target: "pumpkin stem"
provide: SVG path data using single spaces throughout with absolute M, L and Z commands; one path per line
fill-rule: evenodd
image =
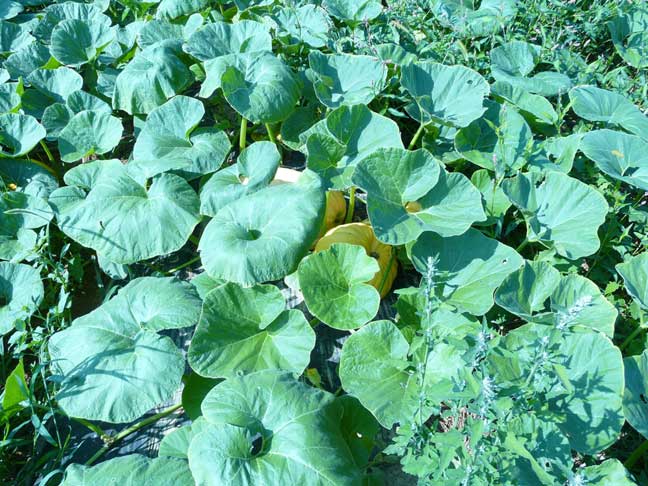
M 356 188 L 357 187 L 353 186 L 350 191 L 350 197 L 349 204 L 345 219 L 345 224 L 347 224 L 351 223 L 354 213 L 356 194 Z
M 246 118 L 242 117 L 241 121 L 239 137 L 239 146 L 240 150 L 241 150 L 245 149 L 246 145 L 247 130 L 247 126 L 248 122 Z

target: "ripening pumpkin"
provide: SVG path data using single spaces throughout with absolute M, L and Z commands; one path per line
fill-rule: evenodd
M 346 201 L 343 193 L 339 191 L 328 191 L 326 195 L 326 208 L 325 217 L 322 226 L 317 238 L 321 238 L 328 231 L 344 222 L 347 208 Z
M 343 222 L 346 215 L 346 201 L 342 192 L 338 191 L 328 191 L 326 196 L 326 210 L 324 219 L 319 233 L 318 238 L 322 237 L 327 231 Z M 271 184 L 274 185 L 297 182 L 302 172 L 296 170 L 283 167 L 279 167 Z
M 315 252 L 325 250 L 335 243 L 345 243 L 359 245 L 365 248 L 367 254 L 377 260 L 380 269 L 369 283 L 378 290 L 384 276 L 385 280 L 381 293 L 381 298 L 385 297 L 391 288 L 397 274 L 397 262 L 395 258 L 391 259 L 394 248 L 381 242 L 376 238 L 372 227 L 366 223 L 351 223 L 334 227 L 325 234 L 317 243 L 315 247 Z

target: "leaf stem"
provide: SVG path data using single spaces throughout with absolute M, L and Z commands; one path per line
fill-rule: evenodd
M 352 222 L 352 219 L 354 214 L 356 195 L 356 187 L 352 185 L 350 192 L 350 196 L 348 209 L 345 218 L 345 224 L 348 224 Z
M 87 420 L 80 418 L 73 418 L 74 420 L 83 425 L 98 435 L 101 440 L 105 442 L 109 437 L 109 436 L 102 428 L 95 424 Z
M 246 118 L 242 117 L 241 121 L 239 137 L 239 146 L 240 150 L 241 150 L 245 149 L 246 145 L 247 131 L 248 120 Z
M 421 123 L 418 129 L 415 133 L 408 146 L 407 150 L 412 150 L 416 145 L 420 137 L 423 132 L 425 124 Z
M 635 449 L 630 456 L 625 462 L 624 465 L 627 469 L 631 469 L 635 464 L 648 450 L 648 440 L 646 440 Z
M 265 125 L 269 140 L 276 145 L 277 144 L 277 140 L 276 135 L 273 130 L 271 126 L 271 124 L 267 123 Z
M 56 176 L 60 178 L 60 175 L 58 166 L 51 152 L 44 141 L 45 140 L 40 140 L 40 144 L 44 151 L 50 163 L 49 170 L 55 174 Z
M 91 465 L 100 458 L 120 441 L 139 430 L 155 423 L 161 419 L 173 413 L 182 407 L 181 403 L 172 406 L 155 415 L 136 423 L 131 426 L 112 436 L 107 436 L 104 440 L 105 443 L 103 447 L 96 452 L 91 458 L 86 461 L 85 465 Z
M 529 243 L 529 240 L 525 238 L 525 239 L 516 249 L 516 250 L 518 253 L 522 251 Z
M 181 270 L 187 267 L 200 260 L 200 256 L 198 255 L 184 263 L 173 268 L 169 270 L 168 271 L 169 274 L 173 274 L 180 270 Z

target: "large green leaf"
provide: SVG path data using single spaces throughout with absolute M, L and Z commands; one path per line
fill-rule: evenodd
M 299 284 L 309 311 L 323 322 L 332 327 L 345 330 L 360 327 L 375 317 L 380 303 L 380 295 L 376 289 L 368 283 L 379 270 L 378 262 L 366 254 L 362 246 L 339 243 L 332 245 L 329 249 L 315 253 L 305 258 L 300 264 L 298 270 Z
M 201 376 L 193 372 L 183 378 L 184 386 L 182 392 L 182 405 L 185 412 L 194 423 L 198 419 L 202 416 L 201 406 L 204 398 L 207 394 L 214 386 L 222 381 L 221 379 L 207 378 Z M 161 442 L 160 447 L 160 455 L 162 455 L 163 444 Z M 189 444 L 187 442 L 184 456 L 186 459 L 186 450 Z
M 315 76 L 313 85 L 317 97 L 321 103 L 330 108 L 336 108 L 343 105 L 368 104 L 384 89 L 387 72 L 386 66 L 379 59 L 364 55 L 336 54 L 327 55 L 317 51 L 312 51 L 309 55 L 309 65 Z
M 525 261 L 522 267 L 509 275 L 502 283 L 495 295 L 495 301 L 502 308 L 527 320 L 531 320 L 534 313 L 545 311 L 545 303 L 560 281 L 560 273 L 550 263 L 541 261 L 535 262 Z
M 37 236 L 36 232 L 30 229 L 23 228 L 20 224 L 15 224 L 15 221 L 8 221 L 4 218 L 0 218 L 0 260 L 5 260 L 16 263 L 28 258 L 32 258 L 37 251 Z
M 28 319 L 38 308 L 44 296 L 44 290 L 39 271 L 27 265 L 4 262 L 0 262 L 0 337 L 13 329 L 16 323 Z
M 105 47 L 115 38 L 115 29 L 108 27 L 104 22 L 88 20 L 68 19 L 59 23 L 52 32 L 50 49 L 54 58 L 62 64 L 78 66 L 94 61 Z
M 68 1 L 64 2 L 60 2 L 47 6 L 43 11 L 43 17 L 34 30 L 34 34 L 40 39 L 46 42 L 48 41 L 56 25 L 68 19 L 73 19 L 102 22 L 109 26 L 112 24 L 111 19 L 107 15 L 103 14 L 101 9 L 96 5 L 79 2 Z M 31 1 L 29 0 L 20 0 L 23 1 Z
M 0 20 L 0 53 L 7 55 L 20 50 L 32 43 L 35 39 L 28 31 L 17 24 Z
M 157 17 L 164 19 L 175 19 L 182 16 L 193 14 L 205 9 L 209 6 L 209 0 L 161 0 L 157 10 Z
M 164 160 L 184 162 L 190 164 L 181 172 L 184 176 L 194 178 L 218 170 L 227 157 L 231 147 L 230 141 L 224 132 L 215 128 L 196 128 L 206 113 L 202 102 L 196 99 L 184 96 L 177 96 L 150 112 L 133 148 L 133 158 L 141 160 Z
M 315 344 L 315 334 L 300 310 L 285 310 L 285 300 L 277 286 L 261 285 L 245 288 L 233 283 L 227 283 L 209 292 L 205 297 L 199 322 L 188 352 L 188 359 L 192 368 L 202 376 L 221 378 L 234 377 L 241 374 L 270 369 L 284 370 L 301 374 L 308 364 L 311 352 Z
M 192 56 L 202 61 L 206 61 L 230 54 L 236 54 L 272 50 L 272 39 L 267 25 L 251 20 L 240 20 L 234 23 L 216 22 L 210 23 L 198 30 L 190 36 L 184 48 Z
M 479 166 L 500 173 L 508 171 L 517 171 L 526 164 L 532 146 L 533 136 L 531 129 L 523 118 L 512 105 L 505 104 L 501 105 L 493 102 L 486 102 L 487 109 L 483 116 L 457 132 L 455 139 L 456 150 L 466 159 Z
M 192 438 L 210 425 L 207 422 L 202 416 L 202 411 L 197 416 L 192 418 L 192 424 L 182 426 L 173 430 L 162 438 L 160 444 L 158 453 L 160 457 L 172 457 L 184 459 L 188 459 L 188 451 Z M 200 409 L 200 404 L 198 404 Z
M 613 18 L 607 23 L 613 43 L 617 51 L 624 61 L 636 68 L 645 68 L 648 64 L 648 37 L 645 26 L 648 21 L 648 9 L 640 3 Z
M 233 201 L 264 188 L 272 181 L 281 162 L 281 156 L 275 144 L 270 142 L 256 142 L 247 147 L 240 153 L 236 164 L 225 168 L 213 174 L 201 188 L 200 194 L 201 206 L 201 214 L 213 217 L 221 208 Z
M 596 284 L 582 275 L 570 274 L 562 277 L 550 296 L 550 307 L 553 314 L 551 323 L 561 328 L 579 326 L 585 328 L 592 328 L 604 334 L 612 340 L 614 334 L 615 324 L 618 314 L 616 307 L 605 298 Z
M 328 116 L 301 134 L 299 138 L 305 142 L 305 146 L 300 150 L 305 150 L 307 154 L 307 164 L 310 169 L 319 174 L 327 188 L 344 189 L 353 185 L 352 177 L 358 162 L 378 148 L 385 147 L 403 148 L 400 132 L 397 124 L 389 118 L 376 114 L 363 105 L 356 105 L 350 107 L 342 106 L 332 111 Z
M 486 169 L 480 169 L 472 173 L 471 179 L 471 183 L 481 192 L 483 209 L 487 217 L 486 221 L 476 222 L 476 225 L 490 225 L 504 216 L 512 204 L 503 191 L 500 184 L 496 184 L 497 176 Z
M 503 442 L 504 448 L 508 448 L 510 453 L 500 457 L 504 461 L 497 469 L 504 471 L 500 480 L 507 480 L 506 484 L 514 484 L 518 486 L 536 486 L 552 484 L 558 479 L 560 485 L 567 479 L 566 474 L 573 466 L 571 448 L 567 439 L 554 423 L 544 421 L 531 414 L 520 414 L 507 422 L 507 435 Z M 512 443 L 523 447 L 523 453 L 520 447 L 511 447 Z
M 207 294 L 216 288 L 226 283 L 226 281 L 221 279 L 216 279 L 210 276 L 205 272 L 203 272 L 191 279 L 191 283 L 196 289 L 200 297 L 204 300 Z
M 625 420 L 623 415 L 622 404 L 624 385 L 624 371 L 621 353 L 608 338 L 596 332 L 577 332 L 565 336 L 564 341 L 560 346 L 560 351 L 564 358 L 562 365 L 566 368 L 566 375 L 572 387 L 571 393 L 561 393 L 558 389 L 548 401 L 549 409 L 560 427 L 567 436 L 573 449 L 584 454 L 595 454 L 611 446 L 618 438 Z
M 5 159 L 0 166 L 0 176 L 5 186 L 15 185 L 15 190 L 4 192 L 0 200 L 0 259 L 15 262 L 19 262 L 31 256 L 35 249 L 37 241 L 36 234 L 32 229 L 37 229 L 47 224 L 53 218 L 53 213 L 47 201 L 48 196 L 58 185 L 56 178 L 51 172 L 31 161 L 15 159 Z
M 549 172 L 545 174 L 538 173 L 520 174 L 503 182 L 503 188 L 508 197 L 524 215 L 527 225 L 527 241 L 538 242 L 556 250 L 558 254 L 573 260 L 593 254 L 599 249 L 598 228 L 604 223 L 608 210 L 608 205 L 604 197 L 594 188 L 578 180 L 558 172 Z
M 61 155 L 61 159 L 66 162 L 73 162 L 97 154 L 104 154 L 114 149 L 121 140 L 123 129 L 121 121 L 105 112 L 87 111 L 82 111 L 72 117 L 67 125 L 61 130 L 58 140 L 59 151 Z
M 367 192 L 368 213 L 377 238 L 386 243 L 394 245 L 404 244 L 416 239 L 423 231 L 434 231 L 445 236 L 452 236 L 464 233 L 473 222 L 485 220 L 480 193 L 463 174 L 446 172 L 430 153 L 423 149 L 415 151 L 408 151 L 396 148 L 383 148 L 375 151 L 358 163 L 353 178 L 354 183 Z
M 545 96 L 554 96 L 567 93 L 572 86 L 572 82 L 567 75 L 551 71 L 542 72 L 529 76 L 540 60 L 540 47 L 523 41 L 512 41 L 495 48 L 490 53 L 492 74 L 496 81 L 508 82 L 511 86 L 519 88 L 530 93 Z
M 324 0 L 323 5 L 326 10 L 335 18 L 353 23 L 372 20 L 382 13 L 382 6 L 380 2 L 376 0 Z
M 148 188 L 145 181 L 136 181 L 128 174 L 126 166 L 114 161 L 100 161 L 80 166 L 67 172 L 64 179 L 70 185 L 54 191 L 50 197 L 60 229 L 68 236 L 83 245 L 92 248 L 108 260 L 119 263 L 132 263 L 176 251 L 185 244 L 199 220 L 199 199 L 191 187 L 181 177 L 171 174 L 164 174 L 154 177 Z M 89 176 L 89 172 L 95 170 L 96 174 Z
M 586 157 L 594 161 L 600 170 L 612 177 L 643 190 L 648 190 L 648 142 L 637 136 L 607 129 L 590 131 L 583 137 L 580 148 Z
M 110 105 L 99 98 L 83 91 L 78 90 L 68 96 L 65 104 L 61 103 L 55 103 L 49 106 L 44 110 L 41 122 L 47 131 L 47 139 L 54 140 L 58 139 L 60 133 L 70 122 L 75 115 L 87 110 L 103 114 L 112 115 L 112 109 Z
M 603 122 L 621 127 L 636 135 L 647 138 L 648 126 L 648 118 L 641 112 L 639 108 L 622 95 L 618 93 L 598 88 L 594 86 L 580 86 L 572 89 L 569 93 L 572 109 L 580 117 L 590 121 Z
M 128 35 L 128 43 L 124 43 L 118 38 L 118 42 L 123 45 L 132 47 L 131 43 L 136 41 L 138 46 L 143 49 L 162 41 L 169 40 L 185 40 L 186 29 L 190 24 L 189 22 L 184 26 L 164 20 L 154 19 L 138 27 L 135 36 Z M 132 26 L 134 24 L 128 24 Z M 119 54 L 122 55 L 121 51 Z
M 614 334 L 614 325 L 618 314 L 615 307 L 602 295 L 596 284 L 582 276 L 573 274 L 561 276 L 558 271 L 547 262 L 538 261 L 536 262 L 525 262 L 524 266 L 508 276 L 496 293 L 496 301 L 498 305 L 528 321 L 539 322 L 557 326 L 562 329 L 578 326 L 595 329 L 612 338 Z
M 333 26 L 331 20 L 324 9 L 318 6 L 309 4 L 306 4 L 299 7 L 286 6 L 277 13 L 276 20 L 280 27 L 284 31 L 290 36 L 290 40 L 295 43 L 302 42 L 307 45 L 314 48 L 320 48 L 325 46 L 328 40 L 328 36 L 329 32 Z
M 411 249 L 413 263 L 419 272 L 425 273 L 430 265 L 433 266 L 436 277 L 435 284 L 435 292 L 441 299 L 463 311 L 476 315 L 483 315 L 494 305 L 493 293 L 506 277 L 520 267 L 524 261 L 516 251 L 496 240 L 488 238 L 475 229 L 471 229 L 459 236 L 444 238 L 432 232 L 423 233 L 414 244 Z
M 151 458 L 137 454 L 132 454 L 127 456 L 117 457 L 91 467 L 75 464 L 71 464 L 66 470 L 61 486 L 93 486 L 113 484 L 154 484 L 158 486 L 194 486 L 194 482 L 186 460 L 167 457 Z
M 159 336 L 158 331 L 191 326 L 197 322 L 200 310 L 200 299 L 190 284 L 169 278 L 142 277 L 132 281 L 114 297 L 92 312 L 74 320 L 70 327 L 53 335 L 49 342 L 49 352 L 52 359 L 52 373 L 56 376 L 60 387 L 56 397 L 59 406 L 71 416 L 116 423 L 130 422 L 171 397 L 180 385 L 185 366 L 183 355 L 169 337 Z
M 21 95 L 19 94 L 20 86 L 18 83 L 6 83 L 4 84 L 0 84 L 0 114 L 18 111 L 21 104 Z
M 6 0 L 0 7 L 0 19 L 10 19 L 15 17 L 21 13 L 24 8 L 22 4 L 14 0 Z
M 39 228 L 46 225 L 53 218 L 53 213 L 46 200 L 46 195 L 42 194 L 31 194 L 23 190 L 17 191 L 10 191 L 3 193 L 0 199 L 0 209 L 4 214 L 0 215 L 0 219 L 7 224 L 14 224 L 22 228 L 33 229 Z
M 437 20 L 443 25 L 452 29 L 457 36 L 464 37 L 481 37 L 494 34 L 499 31 L 512 20 L 517 12 L 517 0 L 484 0 L 480 2 L 460 0 L 432 0 L 431 5 L 432 11 Z
M 280 279 L 293 272 L 316 238 L 324 215 L 325 195 L 318 180 L 310 180 L 310 174 L 302 176 L 298 183 L 271 186 L 232 202 L 221 208 L 206 227 L 199 245 L 202 262 L 206 271 L 213 277 L 248 285 Z
M 515 87 L 504 81 L 497 81 L 491 85 L 491 91 L 494 97 L 499 101 L 506 101 L 516 106 L 523 116 L 531 123 L 541 129 L 545 128 L 544 125 L 555 125 L 558 120 L 558 116 L 552 104 L 543 96 L 532 94 L 518 87 Z
M 570 135 L 548 138 L 542 141 L 540 146 L 547 158 L 544 160 L 552 162 L 549 164 L 539 164 L 540 171 L 547 170 L 557 170 L 567 174 L 572 170 L 577 151 L 580 147 L 584 133 L 575 133 Z M 536 161 L 530 160 L 530 170 L 534 170 Z
M 622 263 L 616 264 L 616 270 L 623 278 L 626 290 L 639 305 L 648 311 L 648 252 L 644 252 L 636 256 L 632 256 Z
M 341 430 L 354 458 L 356 464 L 362 467 L 368 464 L 370 456 L 375 446 L 375 437 L 380 429 L 380 425 L 374 417 L 356 398 L 349 395 L 342 395 L 335 400 L 341 404 L 344 410 L 341 426 Z
M 641 355 L 635 356 L 629 356 L 624 359 L 625 375 L 625 388 L 623 402 L 624 415 L 627 420 L 632 426 L 636 430 L 648 439 L 648 351 L 644 351 Z
M 424 119 L 419 119 L 420 122 L 430 120 L 440 124 L 456 127 L 465 127 L 482 115 L 485 110 L 483 106 L 484 98 L 489 94 L 489 86 L 485 79 L 475 71 L 463 66 L 449 66 L 429 61 L 423 61 L 402 66 L 401 84 L 415 100 Z
M 621 353 L 609 338 L 598 332 L 576 327 L 571 331 L 538 324 L 527 324 L 508 333 L 500 344 L 507 351 L 496 359 L 497 351 L 488 357 L 502 382 L 514 392 L 517 388 L 522 393 L 529 393 L 529 387 L 537 388 L 543 398 L 530 413 L 536 413 L 540 419 L 555 423 L 568 439 L 572 449 L 583 454 L 593 455 L 607 448 L 617 440 L 624 422 L 622 399 L 624 387 L 624 371 Z M 549 342 L 549 358 L 540 352 L 546 349 Z M 533 384 L 529 383 L 530 376 L 534 378 Z
M 33 89 L 26 89 L 22 96 L 22 108 L 24 112 L 41 119 L 47 108 L 56 103 L 64 103 L 75 92 L 81 89 L 83 85 L 83 78 L 75 70 L 65 67 L 59 67 L 55 69 L 36 69 L 28 75 L 26 79 Z M 46 64 L 49 67 L 51 63 Z
M 356 464 L 341 429 L 343 408 L 332 394 L 306 386 L 287 373 L 265 371 L 227 380 L 213 388 L 202 403 L 203 415 L 209 424 L 201 428 L 191 441 L 188 454 L 190 468 L 196 483 L 206 486 L 229 484 L 251 485 L 291 483 L 306 486 L 358 486 L 362 485 L 360 469 Z
M 356 397 L 378 420 L 385 428 L 391 428 L 393 424 L 413 416 L 418 403 L 417 396 L 418 387 L 415 379 L 407 370 L 410 364 L 407 359 L 409 344 L 398 328 L 392 322 L 383 320 L 370 323 L 352 335 L 345 341 L 340 362 L 339 373 L 343 388 L 350 394 Z
M 45 129 L 33 116 L 12 113 L 0 114 L 0 157 L 19 157 L 24 155 L 31 151 L 46 135 Z
M 130 114 L 140 114 L 149 113 L 167 100 L 187 87 L 193 80 L 192 74 L 181 58 L 180 42 L 175 41 L 163 41 L 147 48 L 137 54 L 117 76 L 112 103 L 114 108 L 125 111 Z
M 301 86 L 300 81 L 293 73 L 289 66 L 269 52 L 262 51 L 254 53 L 236 56 L 234 63 L 227 65 L 221 77 L 221 85 L 225 98 L 232 107 L 245 118 L 255 123 L 273 123 L 285 119 L 293 110 L 301 94 Z
M 10 55 L 4 63 L 4 67 L 9 73 L 12 79 L 18 79 L 19 76 L 27 77 L 34 71 L 45 66 L 50 59 L 50 53 L 48 48 L 40 43 L 34 42 L 22 49 Z
M 583 468 L 581 472 L 576 473 L 576 476 L 581 478 L 581 484 L 596 486 L 637 486 L 637 484 L 631 475 L 619 460 L 615 459 L 608 459 L 599 465 L 591 466 Z
M 199 30 L 190 37 L 185 48 L 191 55 L 204 62 L 206 77 L 201 87 L 200 97 L 210 97 L 214 91 L 222 86 L 222 77 L 226 69 L 230 66 L 236 66 L 240 69 L 245 70 L 245 54 L 260 53 L 272 53 L 272 39 L 270 35 L 268 26 L 261 23 L 248 20 L 241 20 L 234 23 L 214 22 Z
M 356 397 L 376 418 L 384 427 L 390 428 L 396 423 L 404 424 L 411 421 L 419 406 L 419 395 L 424 392 L 427 396 L 427 404 L 421 412 L 426 418 L 431 412 L 429 406 L 435 402 L 437 398 L 443 399 L 452 388 L 453 381 L 457 379 L 459 370 L 466 365 L 457 349 L 444 343 L 439 343 L 427 357 L 424 391 L 422 390 L 416 375 L 411 372 L 411 366 L 418 366 L 407 359 L 411 352 L 409 344 L 399 329 L 390 321 L 380 320 L 368 324 L 352 335 L 345 342 L 342 350 L 339 373 L 343 388 L 350 394 Z

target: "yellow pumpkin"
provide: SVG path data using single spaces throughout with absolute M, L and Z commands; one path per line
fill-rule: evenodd
M 367 254 L 377 260 L 380 268 L 372 280 L 368 282 L 378 290 L 384 277 L 384 284 L 381 293 L 381 298 L 385 297 L 388 293 L 392 286 L 398 271 L 396 258 L 391 258 L 394 250 L 391 246 L 381 242 L 376 238 L 372 227 L 366 223 L 351 223 L 334 227 L 325 234 L 317 243 L 315 247 L 315 252 L 325 250 L 335 243 L 345 243 L 358 245 L 364 247 Z
M 338 191 L 328 191 L 326 197 L 326 207 L 325 218 L 317 238 L 321 238 L 326 232 L 343 223 L 346 215 L 347 206 L 346 205 L 346 201 L 342 192 Z
M 9 183 L 7 186 L 7 188 L 11 191 L 15 191 L 17 189 L 17 185 L 14 183 Z

